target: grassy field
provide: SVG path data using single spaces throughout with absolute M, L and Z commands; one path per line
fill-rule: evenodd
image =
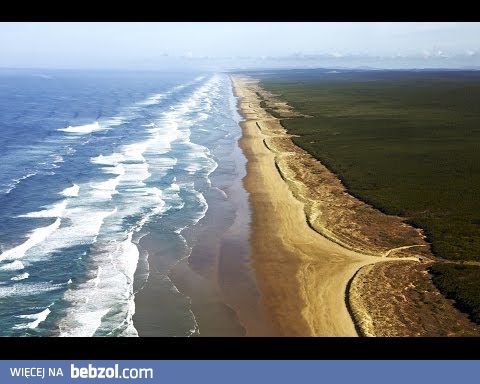
M 294 142 L 312 154 L 338 175 L 352 194 L 387 213 L 404 216 L 410 223 L 425 229 L 437 257 L 453 260 L 480 260 L 480 72 L 468 71 L 359 71 L 293 70 L 252 74 L 262 79 L 261 85 L 287 101 L 298 111 L 312 117 L 285 119 L 281 122 L 290 133 L 297 135 Z M 464 273 L 466 280 L 479 275 L 465 270 L 453 270 L 454 265 L 448 264 L 436 271 L 438 287 L 451 296 L 459 295 L 439 283 L 440 276 L 450 269 L 448 280 L 458 281 Z M 480 278 L 467 289 L 469 298 L 476 290 L 477 300 L 472 300 L 480 307 Z

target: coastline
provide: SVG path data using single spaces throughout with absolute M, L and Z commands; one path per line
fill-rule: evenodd
M 139 242 L 141 256 L 136 276 L 134 325 L 140 336 L 316 336 L 399 336 L 466 335 L 477 334 L 467 317 L 454 309 L 451 301 L 441 297 L 432 285 L 426 270 L 432 261 L 421 231 L 404 224 L 401 218 L 384 214 L 349 195 L 338 178 L 321 163 L 295 144 L 281 123 L 282 117 L 273 117 L 257 80 L 236 76 L 230 76 L 230 107 L 242 113 L 243 122 L 236 113 L 235 122 L 216 139 L 223 141 L 212 150 L 218 166 L 211 174 L 208 182 L 198 185 L 209 207 L 198 224 L 174 233 L 153 230 Z M 379 230 L 393 234 L 391 242 L 378 238 Z M 278 102 L 290 117 L 298 117 L 285 102 Z
M 197 184 L 208 206 L 203 217 L 195 224 L 175 233 L 163 230 L 153 230 L 140 241 L 139 248 L 148 254 L 148 261 L 142 256 L 136 276 L 137 292 L 135 296 L 136 311 L 133 317 L 134 325 L 140 336 L 272 336 L 273 332 L 259 300 L 259 293 L 250 261 L 249 244 L 251 213 L 247 194 L 241 182 L 246 173 L 246 158 L 237 143 L 242 134 L 238 124 L 240 117 L 237 112 L 236 99 L 231 91 L 231 82 L 227 79 L 230 109 L 235 114 L 234 121 L 230 120 L 223 130 L 211 130 L 216 136 L 216 146 L 209 149 L 217 162 L 217 167 L 209 175 L 207 183 Z M 179 335 L 179 330 L 185 331 Z
M 279 121 L 264 111 L 254 91 L 248 88 L 249 80 L 235 76 L 231 76 L 236 95 L 239 99 L 239 108 L 245 119 L 241 124 L 243 135 L 239 143 L 247 159 L 247 174 L 244 180 L 244 186 L 249 193 L 252 210 L 252 220 L 251 237 L 252 259 L 263 301 L 279 336 L 357 336 L 353 320 L 348 311 L 345 300 L 348 282 L 357 271 L 364 266 L 381 261 L 378 257 L 366 255 L 341 246 L 316 232 L 307 222 L 303 203 L 296 198 L 279 172 L 274 153 L 265 144 L 267 125 L 279 125 Z
M 443 297 L 428 277 L 427 269 L 435 259 L 422 231 L 405 224 L 400 217 L 387 215 L 350 195 L 336 175 L 308 153 L 295 145 L 280 121 L 281 118 L 302 117 L 285 102 L 261 88 L 256 79 L 234 74 L 232 80 L 245 121 L 241 124 L 244 134 L 240 144 L 247 158 L 247 176 L 244 180 L 245 187 L 249 193 L 253 212 L 252 239 L 252 258 L 266 306 L 281 335 L 364 336 L 455 336 L 480 335 L 480 328 L 456 308 L 453 301 Z M 288 275 L 294 276 L 294 281 L 284 282 Z

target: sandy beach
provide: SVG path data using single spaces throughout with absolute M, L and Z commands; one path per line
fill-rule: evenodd
M 247 175 L 244 180 L 244 185 L 249 193 L 253 212 L 251 233 L 252 261 L 257 274 L 257 281 L 262 293 L 263 302 L 269 313 L 279 335 L 292 336 L 356 336 L 357 332 L 345 302 L 347 284 L 358 269 L 364 266 L 378 261 L 377 257 L 366 255 L 349 250 L 318 234 L 307 223 L 304 210 L 304 204 L 297 200 L 277 170 L 274 153 L 265 146 L 267 124 L 279 123 L 261 109 L 255 94 L 249 89 L 247 80 L 234 76 L 233 81 L 241 112 L 246 120 L 242 125 L 244 134 L 239 143 L 247 158 Z

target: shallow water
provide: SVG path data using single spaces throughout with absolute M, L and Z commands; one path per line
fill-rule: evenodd
M 243 224 L 237 227 L 235 238 L 240 245 L 232 248 L 239 277 L 225 279 L 222 253 L 206 252 L 208 238 L 224 239 L 235 221 L 239 206 L 247 207 L 247 197 L 238 183 L 245 166 L 238 159 L 239 120 L 228 76 L 221 74 L 106 73 L 61 71 L 39 74 L 24 71 L 0 74 L 3 91 L 0 95 L 0 298 L 0 335 L 77 336 L 135 336 L 139 334 L 183 336 L 216 333 L 242 335 L 246 332 L 233 308 L 238 306 L 223 282 L 242 281 L 248 292 L 257 292 L 248 264 L 248 210 L 242 209 Z M 219 315 L 208 320 L 212 301 Z M 237 201 L 228 191 L 235 184 Z M 256 302 L 256 296 L 250 294 L 249 302 Z M 197 289 L 196 297 L 191 293 L 192 285 Z M 147 310 L 154 302 L 156 311 Z

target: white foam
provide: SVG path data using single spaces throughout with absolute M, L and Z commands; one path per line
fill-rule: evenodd
M 199 163 L 192 163 L 190 164 L 189 164 L 184 168 L 189 174 L 193 174 L 202 169 L 203 169 L 202 165 Z
M 122 264 L 120 264 L 122 272 L 126 275 L 130 283 L 133 283 L 134 276 L 137 266 L 139 258 L 139 252 L 137 247 L 132 241 L 133 232 L 130 232 L 127 237 L 125 241 L 121 243 L 120 251 L 122 255 L 127 256 L 121 258 Z
M 110 119 L 103 121 L 103 124 L 110 127 L 118 126 L 124 123 L 126 119 L 126 117 L 122 116 L 115 116 Z
M 133 232 L 129 232 L 127 236 L 121 242 L 105 244 L 92 255 L 92 262 L 98 266 L 91 279 L 81 285 L 74 290 L 70 289 L 65 293 L 65 299 L 70 302 L 71 308 L 64 319 L 60 321 L 61 336 L 73 336 L 86 337 L 93 336 L 102 323 L 102 318 L 114 308 L 120 305 L 127 310 L 122 315 L 121 324 L 127 329 L 131 335 L 136 336 L 132 323 L 132 319 L 135 307 L 133 301 L 133 281 L 139 258 L 139 252 L 137 247 L 132 241 Z
M 136 223 L 135 230 L 138 231 L 143 227 L 145 223 L 149 221 L 153 216 L 158 215 L 165 212 L 173 206 L 169 205 L 167 208 L 164 198 L 163 200 L 163 195 L 162 191 L 157 188 L 149 188 L 146 192 L 142 200 L 149 205 L 154 207 Z
M 193 216 L 191 225 L 196 225 L 205 215 L 208 209 L 208 204 L 203 194 L 195 189 L 193 181 L 188 183 L 181 183 L 180 188 L 194 195 L 199 205 L 199 211 Z
M 57 290 L 61 289 L 64 285 L 63 284 L 41 283 L 28 283 L 20 282 L 10 286 L 0 286 L 0 298 L 3 298 L 11 296 L 28 296 L 40 294 Z
M 121 336 L 124 337 L 137 337 L 139 336 L 137 331 L 134 326 L 133 321 L 133 316 L 135 313 L 135 302 L 133 294 L 132 297 L 129 303 L 127 315 L 124 322 L 128 324 L 124 331 L 122 332 Z
M 106 217 L 115 213 L 116 209 L 109 211 L 99 211 L 95 209 L 88 209 L 83 206 L 67 209 L 64 216 L 68 225 L 63 226 L 55 231 L 44 241 L 37 245 L 34 251 L 28 254 L 28 262 L 34 262 L 48 258 L 50 255 L 59 250 L 80 245 L 91 244 L 95 242 L 103 222 Z
M 57 249 L 83 244 L 91 244 L 99 232 L 105 218 L 117 212 L 116 208 L 110 211 L 99 211 L 94 208 L 91 210 L 84 207 L 77 207 L 69 209 L 64 216 L 69 219 L 71 225 L 63 227 L 52 235 L 48 244 L 48 252 Z
M 150 139 L 147 141 L 148 145 L 146 149 L 148 148 L 148 152 L 158 155 L 164 154 L 168 153 L 171 149 L 171 145 L 174 141 L 178 139 L 179 135 L 179 127 L 177 121 L 175 121 L 171 114 L 167 112 L 163 114 L 161 120 L 159 120 L 159 127 L 151 128 L 147 130 L 151 135 Z
M 80 189 L 79 185 L 75 184 L 74 185 L 63 190 L 60 194 L 66 197 L 77 197 L 79 193 Z
M 189 138 L 184 137 L 185 144 L 190 147 L 190 151 L 186 151 L 183 155 L 182 162 L 186 165 L 182 168 L 190 174 L 194 174 L 200 171 L 207 176 L 211 174 L 218 166 L 218 165 L 213 159 L 208 149 L 200 145 L 190 142 Z
M 125 187 L 135 188 L 144 187 L 145 185 L 144 181 L 152 175 L 149 171 L 149 167 L 147 163 L 142 163 L 138 164 L 124 164 L 125 169 L 125 173 L 119 177 Z
M 179 184 L 176 183 L 176 177 L 173 182 L 171 184 L 170 188 L 169 188 L 171 192 L 178 192 L 180 191 L 180 187 Z
M 53 76 L 42 74 L 32 74 L 33 77 L 36 77 L 44 79 L 53 79 Z
M 20 315 L 16 316 L 16 317 L 24 319 L 31 319 L 35 320 L 29 323 L 17 325 L 13 328 L 18 329 L 24 329 L 26 328 L 33 329 L 37 328 L 40 323 L 46 320 L 46 319 L 51 312 L 49 308 L 46 308 L 46 309 L 39 313 L 28 315 Z
M 102 308 L 97 310 L 93 310 L 89 312 L 81 312 L 75 313 L 74 319 L 63 319 L 60 324 L 60 337 L 90 337 L 94 335 L 96 330 L 100 327 L 101 323 L 101 319 L 109 312 L 109 308 L 105 309 Z
M 28 274 L 30 273 L 27 272 L 23 273 L 19 275 L 13 277 L 9 280 L 15 281 L 18 281 L 26 279 L 28 279 L 30 275 Z
M 199 112 L 199 117 L 197 118 L 201 121 L 208 119 L 209 115 L 207 113 L 201 112 L 200 114 Z
M 54 252 L 60 249 L 85 244 L 92 244 L 96 239 L 105 218 L 116 212 L 116 208 L 109 211 L 101 211 L 96 207 L 91 205 L 99 202 L 103 199 L 109 199 L 115 191 L 117 180 L 113 179 L 94 185 L 97 189 L 93 188 L 88 184 L 79 185 L 75 184 L 60 193 L 67 197 L 78 197 L 74 200 L 65 199 L 56 204 L 37 212 L 31 212 L 20 216 L 30 218 L 42 218 L 57 217 L 56 222 L 47 227 L 37 229 L 32 232 L 26 242 L 12 249 L 6 251 L 0 255 L 0 260 L 10 260 L 24 257 L 26 252 L 34 246 L 34 251 L 28 253 L 28 262 L 46 259 Z M 65 218 L 65 225 L 60 228 L 60 218 Z M 87 192 L 78 198 L 80 189 Z M 72 203 L 70 207 L 69 201 Z
M 155 156 L 148 159 L 149 166 L 155 174 L 156 177 L 164 177 L 168 172 L 170 170 L 174 168 L 178 161 L 177 158 L 157 156 Z
M 49 208 L 44 209 L 40 211 L 32 212 L 26 214 L 20 215 L 17 217 L 37 218 L 41 218 L 60 217 L 64 214 L 67 204 L 67 200 L 62 200 L 62 201 L 56 204 L 55 204 Z
M 145 159 L 143 155 L 149 144 L 149 143 L 150 142 L 146 141 L 144 142 L 136 143 L 124 146 L 122 151 L 124 158 L 124 160 L 140 162 L 145 162 Z
M 4 193 L 7 194 L 11 193 L 17 186 L 20 182 L 33 176 L 37 174 L 36 172 L 31 172 L 19 178 L 15 179 L 12 180 L 12 183 L 9 184 L 5 190 Z
M 74 134 L 88 134 L 93 132 L 98 131 L 109 129 L 109 127 L 107 126 L 101 126 L 98 122 L 94 122 L 94 123 L 76 126 L 69 126 L 65 128 L 58 129 L 58 131 L 61 131 Z
M 189 83 L 178 85 L 172 88 L 172 91 L 171 89 L 170 93 L 174 93 L 179 91 L 187 87 L 187 86 L 192 84 L 194 82 L 189 82 Z
M 100 265 L 97 269 L 96 277 L 93 279 L 94 287 L 94 288 L 98 288 L 98 286 L 100 282 L 100 276 L 102 271 L 102 267 Z
M 184 227 L 180 227 L 174 230 L 175 233 L 180 234 L 183 230 L 187 228 L 187 226 L 182 226 Z
M 120 153 L 113 153 L 113 154 L 106 156 L 102 155 L 102 154 L 96 157 L 91 158 L 90 161 L 95 164 L 106 165 L 114 166 L 121 162 L 124 158 L 122 154 Z
M 56 231 L 59 227 L 61 222 L 60 218 L 57 218 L 54 223 L 48 226 L 35 229 L 30 234 L 28 239 L 23 243 L 15 247 L 4 252 L 0 256 L 0 261 L 5 260 L 15 260 L 24 257 L 26 252 L 33 247 L 41 243 Z
M 15 261 L 0 266 L 0 270 L 13 271 L 21 270 L 25 268 L 24 264 L 20 261 L 19 260 L 15 260 Z
M 103 182 L 96 183 L 92 183 L 91 186 L 94 190 L 92 192 L 92 196 L 97 199 L 111 199 L 113 195 L 119 193 L 116 189 L 119 182 L 119 176 L 116 177 Z
M 175 122 L 169 121 L 166 119 L 161 127 L 152 123 L 148 125 L 150 137 L 141 142 L 126 145 L 121 148 L 120 151 L 109 155 L 101 155 L 91 158 L 91 162 L 95 164 L 112 166 L 101 168 L 104 172 L 117 174 L 120 176 L 117 180 L 127 192 L 131 192 L 135 193 L 136 189 L 140 194 L 145 186 L 144 181 L 151 176 L 149 169 L 151 165 L 156 169 L 165 173 L 175 165 L 176 159 L 159 157 L 160 154 L 167 153 L 170 149 L 170 144 L 177 138 L 178 126 Z M 156 157 L 150 165 L 146 162 L 145 153 L 154 153 Z M 105 193 L 102 197 L 108 197 Z M 113 182 L 108 185 L 113 186 Z
M 194 191 L 194 192 L 197 198 L 201 208 L 196 217 L 194 221 L 194 225 L 198 223 L 205 215 L 208 209 L 208 205 L 206 200 L 203 194 L 195 190 Z
M 117 175 L 122 175 L 125 173 L 125 169 L 123 165 L 121 164 L 117 164 L 119 165 L 107 167 L 103 167 L 101 168 L 104 173 L 116 174 Z
M 22 178 L 16 179 L 14 180 L 19 182 L 26 179 L 31 177 L 37 174 L 34 172 L 30 172 L 32 173 L 28 173 L 27 175 L 20 177 Z
M 159 103 L 165 96 L 165 94 L 156 94 L 149 97 L 143 101 L 139 102 L 138 105 L 145 106 L 155 105 Z

